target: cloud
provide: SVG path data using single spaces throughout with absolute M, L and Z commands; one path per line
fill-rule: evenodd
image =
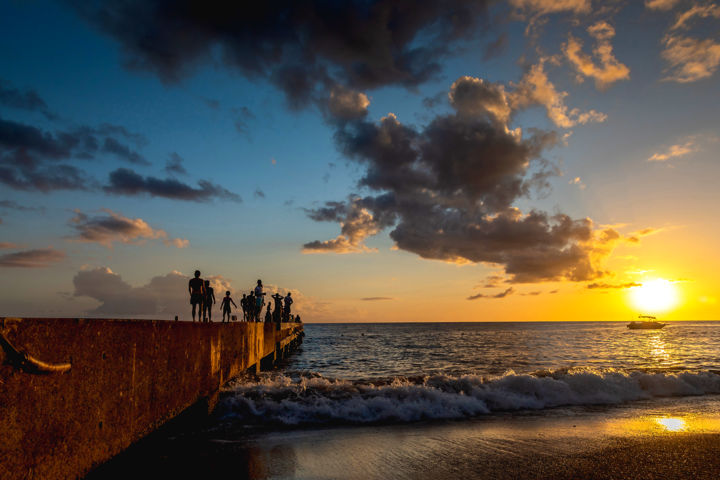
M 576 177 L 567 182 L 571 185 L 576 185 L 579 189 L 583 190 L 586 188 L 586 184 L 582 182 L 581 178 L 580 177 Z
M 171 174 L 185 175 L 189 172 L 183 167 L 184 160 L 178 153 L 172 152 L 166 162 L 166 165 L 164 169 L 166 173 Z
M 115 154 L 119 158 L 123 159 L 129 163 L 148 166 L 151 164 L 138 153 L 132 150 L 126 145 L 122 144 L 115 139 L 110 137 L 105 139 L 102 149 L 103 152 Z
M 149 176 L 144 177 L 128 169 L 119 168 L 109 174 L 109 183 L 103 187 L 104 192 L 121 195 L 147 195 L 177 200 L 204 202 L 217 199 L 241 202 L 240 196 L 220 186 L 205 180 L 198 181 L 198 189 L 172 178 L 164 179 Z
M 250 129 L 249 122 L 255 119 L 256 117 L 248 107 L 243 106 L 239 107 L 232 108 L 232 112 L 236 115 L 234 125 L 237 131 L 242 135 L 250 139 Z
M 327 105 L 328 112 L 334 119 L 342 121 L 358 119 L 364 117 L 367 113 L 370 102 L 367 96 L 363 93 L 346 88 L 340 85 L 336 85 L 331 90 Z
M 239 71 L 247 77 L 268 80 L 283 90 L 289 105 L 299 108 L 307 104 L 316 95 L 327 91 L 329 85 L 342 84 L 357 91 L 398 84 L 412 89 L 440 72 L 439 61 L 482 29 L 487 16 L 486 1 L 449 0 L 445 2 L 419 2 L 399 3 L 393 0 L 373 0 L 366 2 L 282 1 L 239 7 L 231 4 L 208 6 L 152 0 L 129 0 L 120 5 L 71 1 L 81 17 L 120 43 L 128 69 L 152 71 L 166 82 L 175 82 L 190 74 L 198 64 L 218 61 Z
M 533 105 L 540 105 L 544 107 L 550 120 L 557 126 L 563 128 L 570 128 L 578 124 L 583 124 L 591 122 L 604 122 L 608 116 L 594 110 L 583 112 L 576 108 L 570 109 L 565 105 L 565 98 L 568 92 L 559 92 L 548 78 L 544 70 L 544 59 L 537 64 L 532 66 L 518 84 L 514 85 L 515 89 L 509 96 L 510 104 L 513 109 L 526 108 Z
M 19 211 L 36 212 L 44 212 L 46 208 L 42 207 L 32 207 L 20 204 L 12 200 L 0 200 L 0 208 L 15 210 Z
M 219 100 L 215 99 L 207 98 L 203 97 L 202 100 L 208 107 L 214 110 L 218 110 L 220 108 L 220 104 Z
M 640 286 L 643 284 L 632 282 L 628 282 L 620 284 L 596 283 L 592 283 L 587 285 L 587 289 L 601 289 L 605 290 L 610 289 L 626 289 Z
M 667 35 L 664 40 L 664 49 L 661 56 L 669 63 L 669 73 L 662 79 L 666 81 L 673 81 L 679 83 L 691 83 L 712 76 L 720 64 L 720 44 L 712 39 L 698 39 L 677 35 Z
M 502 54 L 507 48 L 509 42 L 507 33 L 503 32 L 497 39 L 491 42 L 485 46 L 483 56 L 483 60 L 487 61 L 488 60 L 501 56 Z
M 607 274 L 600 265 L 621 238 L 613 229 L 597 229 L 590 219 L 574 219 L 561 213 L 551 214 L 535 210 L 524 213 L 514 206 L 515 202 L 546 184 L 546 179 L 553 171 L 542 157 L 543 151 L 557 144 L 558 136 L 552 133 L 532 130 L 527 137 L 497 120 L 505 117 L 487 105 L 497 105 L 499 89 L 491 84 L 462 78 L 455 85 L 452 104 L 454 113 L 436 115 L 423 127 L 403 125 L 394 114 L 389 114 L 377 123 L 363 119 L 338 125 L 335 137 L 339 151 L 364 169 L 357 186 L 370 194 L 350 196 L 346 201 L 327 201 L 323 207 L 305 210 L 313 221 L 340 222 L 341 232 L 335 239 L 313 241 L 304 245 L 304 252 L 328 252 L 347 253 L 368 251 L 365 240 L 388 228 L 396 248 L 414 253 L 423 258 L 456 263 L 484 263 L 502 267 L 509 282 L 536 282 L 550 280 L 587 281 Z
M 0 242 L 0 249 L 14 249 L 19 248 L 21 247 L 17 244 L 10 242 Z
M 303 245 L 303 253 L 318 253 L 329 252 L 341 254 L 377 251 L 366 246 L 363 240 L 380 232 L 380 228 L 372 215 L 367 208 L 363 207 L 359 198 L 354 198 L 347 203 L 329 202 L 322 208 L 308 211 L 310 218 L 319 221 L 339 221 L 341 226 L 341 234 L 334 239 L 325 241 L 314 241 Z
M 359 300 L 364 301 L 377 301 L 394 300 L 394 298 L 390 297 L 364 297 Z
M 691 20 L 698 18 L 720 18 L 720 5 L 710 4 L 703 5 L 697 4 L 684 12 L 678 14 L 675 24 L 669 30 L 675 30 L 686 29 Z
M 477 116 L 488 115 L 504 126 L 508 122 L 511 112 L 504 86 L 487 82 L 482 79 L 468 76 L 464 76 L 457 79 L 451 86 L 448 96 L 450 103 L 461 115 Z
M 61 261 L 65 258 L 65 252 L 51 248 L 46 249 L 35 249 L 0 255 L 0 267 L 25 268 L 44 268 Z
M 645 8 L 664 11 L 666 11 L 671 9 L 681 1 L 679 0 L 645 0 Z
M 676 144 L 671 146 L 664 152 L 656 152 L 646 161 L 653 162 L 664 162 L 672 158 L 683 156 L 696 152 L 698 149 L 693 139 L 682 144 Z
M 170 238 L 165 231 L 153 228 L 143 220 L 139 218 L 132 219 L 108 209 L 102 209 L 105 215 L 90 217 L 78 210 L 74 210 L 76 214 L 69 222 L 70 226 L 76 230 L 77 234 L 73 239 L 82 242 L 97 243 L 111 249 L 115 241 L 126 244 L 141 244 L 148 239 L 161 239 L 165 245 L 180 248 L 186 248 L 189 244 L 189 240 L 177 238 Z
M 588 13 L 591 11 L 591 0 L 509 0 L 510 5 L 524 13 L 533 16 L 537 16 L 558 13 L 569 12 L 577 14 Z
M 68 163 L 72 161 L 94 159 L 100 153 L 111 153 L 131 163 L 147 163 L 141 156 L 110 135 L 122 136 L 136 143 L 142 143 L 145 139 L 140 135 L 130 133 L 123 127 L 107 124 L 96 127 L 81 126 L 68 130 L 48 132 L 32 126 L 0 118 L 0 182 L 14 189 L 47 192 L 54 190 L 87 190 L 95 187 L 95 181 L 86 175 L 82 169 Z
M 610 40 L 615 36 L 615 29 L 606 22 L 600 21 L 588 27 L 588 33 L 597 41 L 592 53 L 599 63 L 597 65 L 593 58 L 582 51 L 582 42 L 571 35 L 563 46 L 563 52 L 578 73 L 578 80 L 582 81 L 585 77 L 594 78 L 597 89 L 605 89 L 616 81 L 629 79 L 630 69 L 615 58 Z
M 266 198 L 266 196 L 264 192 L 259 188 L 254 191 L 253 196 L 258 199 L 262 199 Z
M 35 90 L 22 90 L 12 87 L 5 81 L 0 78 L 0 104 L 7 107 L 22 110 L 38 112 L 42 114 L 47 118 L 51 120 L 55 119 L 56 115 L 49 111 L 47 104 L 39 95 Z
M 504 298 L 514 293 L 515 291 L 513 287 L 510 287 L 503 291 L 497 294 L 491 295 L 487 295 L 481 293 L 467 297 L 467 300 L 474 300 L 484 298 L 493 299 L 497 299 Z

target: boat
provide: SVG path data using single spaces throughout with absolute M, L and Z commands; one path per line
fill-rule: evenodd
M 633 321 L 629 324 L 627 326 L 628 329 L 661 329 L 666 325 L 656 321 L 656 317 L 648 315 L 638 315 L 638 321 Z

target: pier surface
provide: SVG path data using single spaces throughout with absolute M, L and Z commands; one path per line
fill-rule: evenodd
M 206 324 L 168 321 L 49 318 L 0 318 L 0 479 L 61 479 L 81 477 L 94 467 L 117 454 L 170 419 L 191 407 L 213 409 L 221 386 L 247 370 L 271 366 L 300 343 L 302 338 L 302 323 L 253 323 L 243 322 Z

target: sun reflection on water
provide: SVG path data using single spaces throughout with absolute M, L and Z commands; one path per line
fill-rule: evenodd
M 687 427 L 686 421 L 684 419 L 676 417 L 664 417 L 660 418 L 655 418 L 656 423 L 660 425 L 665 431 L 676 432 L 685 431 Z

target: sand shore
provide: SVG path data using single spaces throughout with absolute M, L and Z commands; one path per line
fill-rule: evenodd
M 556 479 L 720 479 L 720 400 L 705 398 L 615 407 L 565 410 L 448 422 L 433 422 L 388 426 L 350 426 L 334 428 L 296 429 L 261 432 L 218 427 L 191 432 L 169 432 L 150 438 L 94 472 L 89 478 L 207 478 L 215 474 L 230 478 L 263 479 Z

